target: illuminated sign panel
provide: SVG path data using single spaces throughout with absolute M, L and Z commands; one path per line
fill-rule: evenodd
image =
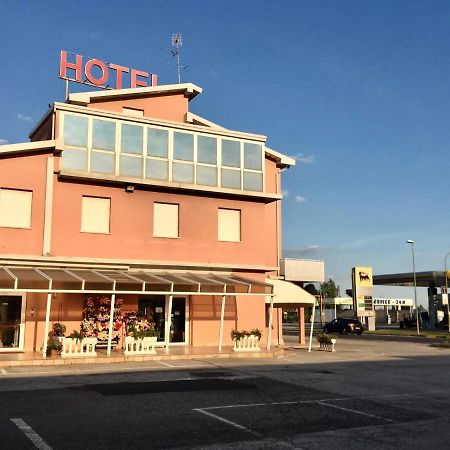
M 97 59 L 90 59 L 84 60 L 82 55 L 75 54 L 62 50 L 60 56 L 60 64 L 59 77 L 66 80 L 89 85 L 106 89 L 116 89 L 131 88 L 153 86 L 157 86 L 157 75 L 107 62 Z
M 373 288 L 372 267 L 354 267 L 352 270 L 352 277 L 354 309 L 358 317 L 370 316 L 374 316 L 373 307 Z

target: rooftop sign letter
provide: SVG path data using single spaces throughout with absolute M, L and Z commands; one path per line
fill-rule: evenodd
M 90 58 L 83 65 L 83 56 L 62 50 L 60 56 L 60 66 L 59 77 L 66 80 L 102 88 L 107 89 L 115 89 L 143 87 L 157 85 L 157 75 L 107 62 L 98 59 Z M 68 70 L 75 71 L 74 77 L 67 74 Z M 73 56 L 75 61 L 68 61 L 68 54 Z M 124 74 L 130 74 L 128 77 Z

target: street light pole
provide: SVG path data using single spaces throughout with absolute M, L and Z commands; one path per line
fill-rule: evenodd
M 415 258 L 414 245 L 415 241 L 413 240 L 407 240 L 406 243 L 411 244 L 412 252 L 413 271 L 414 283 L 414 298 L 416 313 L 416 320 L 417 332 L 418 336 L 420 334 L 419 319 L 419 313 L 417 301 L 417 284 L 416 279 Z
M 447 259 L 450 254 L 450 252 L 448 252 L 445 257 L 444 262 L 444 269 L 445 285 L 447 294 L 448 296 L 448 287 L 447 268 Z M 448 324 L 448 329 L 450 333 L 450 307 L 449 302 L 447 297 L 447 304 L 448 320 L 447 318 Z

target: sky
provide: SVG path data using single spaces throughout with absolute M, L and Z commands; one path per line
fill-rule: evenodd
M 412 271 L 411 247 L 405 241 L 415 239 L 416 270 L 443 270 L 445 254 L 450 251 L 450 217 L 448 180 L 450 133 L 450 5 L 449 1 L 319 0 L 174 1 L 154 0 L 134 3 L 111 1 L 49 1 L 1 0 L 0 43 L 0 144 L 28 141 L 28 133 L 47 110 L 49 102 L 64 101 L 64 82 L 58 79 L 59 51 L 63 50 L 158 74 L 160 85 L 177 83 L 175 63 L 169 52 L 173 32 L 183 34 L 181 82 L 191 82 L 203 88 L 203 94 L 191 101 L 190 111 L 227 128 L 267 135 L 269 147 L 296 159 L 296 166 L 283 173 L 283 247 L 285 256 L 325 260 L 326 278 L 333 278 L 343 291 L 351 287 L 351 267 L 371 265 L 375 274 L 406 272 Z M 412 289 L 379 287 L 375 293 L 382 296 L 412 297 Z M 419 289 L 419 297 L 422 302 L 426 291 Z M 71 85 L 71 93 L 80 89 Z

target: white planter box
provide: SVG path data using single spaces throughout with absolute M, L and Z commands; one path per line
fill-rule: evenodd
M 249 335 L 251 336 L 246 336 L 239 340 L 234 340 L 234 344 L 233 351 L 240 352 L 255 352 L 260 351 L 259 342 L 260 341 L 259 337 L 254 335 Z
M 323 351 L 327 351 L 334 352 L 336 351 L 335 348 L 336 339 L 331 339 L 331 343 L 319 343 L 319 349 Z
M 97 356 L 95 349 L 95 346 L 97 342 L 97 338 L 88 337 L 80 340 L 65 337 L 61 338 L 62 348 L 61 355 L 63 358 L 76 357 L 93 357 Z
M 157 341 L 157 337 L 145 337 L 141 339 L 136 339 L 132 336 L 126 336 L 125 339 L 125 346 L 124 355 L 151 355 L 156 354 L 155 345 Z

